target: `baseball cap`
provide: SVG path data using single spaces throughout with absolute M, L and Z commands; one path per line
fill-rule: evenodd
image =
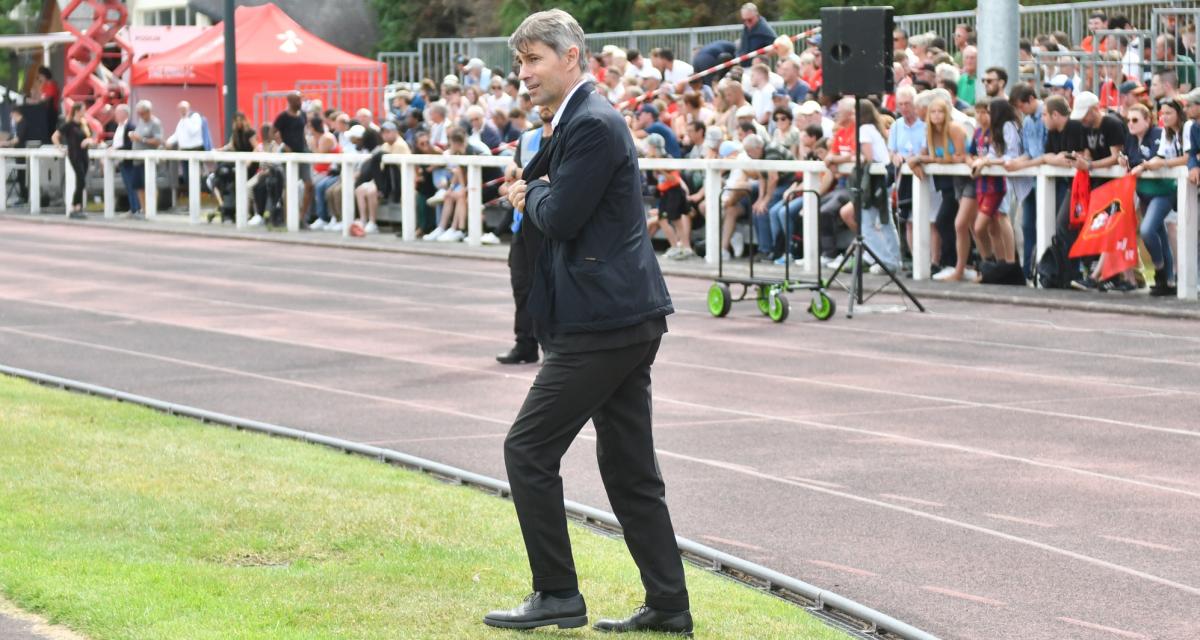
M 665 140 L 662 135 L 655 133 L 650 133 L 645 139 L 645 143 L 649 146 L 654 147 L 660 157 L 666 155 L 665 148 Z
M 454 60 L 456 64 L 461 66 L 468 64 L 468 57 L 462 54 L 458 54 Z
M 722 158 L 726 158 L 741 151 L 742 147 L 739 143 L 730 140 L 726 140 L 720 144 L 718 155 Z
M 820 46 L 822 42 L 822 37 L 820 33 L 818 33 L 808 38 L 808 43 L 816 46 Z
M 1048 81 L 1045 86 L 1053 88 L 1064 88 L 1068 90 L 1073 90 L 1073 83 L 1070 78 L 1064 74 L 1057 74 Z
M 802 104 L 799 109 L 799 114 L 803 116 L 808 116 L 821 112 L 821 105 L 815 101 L 809 100 Z
M 659 111 L 655 105 L 651 103 L 647 102 L 642 104 L 638 109 L 638 113 L 648 113 L 657 118 L 659 115 Z
M 442 84 L 446 86 L 459 86 L 459 80 L 457 76 L 453 74 L 449 74 L 444 77 Z
M 381 129 L 384 130 L 398 131 L 398 127 L 395 122 L 388 120 L 381 125 Z
M 735 113 L 735 118 L 739 119 L 745 117 L 755 117 L 756 113 L 754 107 L 750 105 L 743 105 L 737 109 Z
M 1118 90 L 1120 94 L 1129 94 L 1135 89 L 1139 88 L 1141 85 L 1134 81 L 1127 81 L 1122 83 L 1118 86 Z
M 356 124 L 349 129 L 348 133 L 348 137 L 352 139 L 356 138 L 360 139 L 364 136 L 365 132 L 365 128 L 361 125 Z
M 1083 118 L 1089 110 L 1099 104 L 1099 98 L 1093 93 L 1084 91 L 1075 96 L 1074 105 L 1069 119 L 1078 120 Z
M 641 69 L 639 76 L 643 79 L 655 79 L 661 81 L 662 79 L 662 75 L 660 71 L 652 66 L 646 66 Z
M 1190 104 L 1200 104 L 1200 88 L 1196 88 L 1187 93 L 1182 96 L 1183 102 Z
M 484 67 L 484 63 L 481 59 L 477 58 L 471 58 L 466 66 L 469 69 L 474 69 L 478 68 L 481 69 Z
M 612 44 L 607 44 L 609 45 L 604 45 L 601 51 L 602 54 L 611 54 L 616 52 L 620 50 L 620 48 Z

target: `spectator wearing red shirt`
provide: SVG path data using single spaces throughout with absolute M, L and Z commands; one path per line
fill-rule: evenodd
M 1101 12 L 1095 12 L 1089 16 L 1088 23 L 1088 29 L 1091 35 L 1086 36 L 1081 43 L 1081 49 L 1088 52 L 1095 52 L 1095 32 L 1106 29 L 1107 27 L 1107 17 L 1105 13 Z M 1102 53 L 1108 50 L 1107 38 L 1101 38 L 1099 44 L 1099 51 Z
M 59 112 L 60 90 L 57 84 L 54 80 L 51 71 L 46 67 L 40 67 L 38 71 L 39 77 L 37 85 L 33 93 L 38 96 L 39 101 L 45 103 L 52 123 L 56 122 Z

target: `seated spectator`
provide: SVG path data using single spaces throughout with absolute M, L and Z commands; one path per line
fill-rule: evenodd
M 270 219 L 272 224 L 282 223 L 282 201 L 284 190 L 282 167 L 276 163 L 259 163 L 254 175 L 249 179 L 247 186 L 253 198 L 254 212 L 248 223 L 251 226 L 261 226 Z M 255 147 L 255 152 L 270 153 L 280 153 L 284 146 L 278 139 L 271 125 L 264 124 L 261 128 L 259 137 L 260 143 Z
M 679 158 L 681 154 L 678 138 L 670 128 L 659 120 L 660 113 L 657 107 L 649 103 L 644 103 L 639 108 L 637 114 L 636 128 L 634 132 L 635 137 L 644 138 L 650 134 L 658 134 L 663 137 L 668 155 L 673 158 Z
M 801 135 L 794 125 L 792 111 L 787 108 L 777 108 L 772 115 L 774 130 L 771 141 L 789 152 L 793 158 L 799 157 L 800 139 Z
M 496 126 L 487 120 L 485 110 L 477 105 L 473 105 L 466 110 L 466 115 L 470 128 L 469 137 L 478 141 L 489 150 L 497 149 L 505 142 Z
M 722 211 L 723 215 L 721 245 L 722 256 L 726 259 L 743 256 L 745 248 L 745 242 L 741 233 L 736 230 L 738 218 L 750 211 L 752 201 L 756 196 L 757 185 L 749 178 L 744 170 L 735 169 L 730 171 L 722 190 Z M 721 143 L 718 153 L 718 158 L 746 160 L 750 158 L 744 151 L 740 143 L 726 141 Z

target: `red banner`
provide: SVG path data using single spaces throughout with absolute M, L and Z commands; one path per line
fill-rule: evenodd
M 1134 206 L 1135 199 L 1136 177 L 1131 175 L 1110 181 L 1091 192 L 1087 209 L 1087 218 L 1069 254 L 1071 258 L 1099 255 L 1103 256 L 1101 279 L 1107 279 L 1137 265 L 1138 261 L 1137 244 L 1137 224 Z
M 1071 229 L 1081 229 L 1091 210 L 1089 205 L 1090 199 L 1090 176 L 1088 172 L 1081 170 L 1077 170 L 1072 182 L 1069 216 L 1069 224 Z

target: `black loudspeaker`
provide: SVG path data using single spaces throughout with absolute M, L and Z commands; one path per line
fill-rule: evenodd
M 892 6 L 881 7 L 848 7 L 840 8 L 824 7 L 820 9 L 821 23 L 821 43 L 823 78 L 822 95 L 843 95 L 866 96 L 872 94 L 882 95 L 894 91 L 893 46 L 894 12 Z

